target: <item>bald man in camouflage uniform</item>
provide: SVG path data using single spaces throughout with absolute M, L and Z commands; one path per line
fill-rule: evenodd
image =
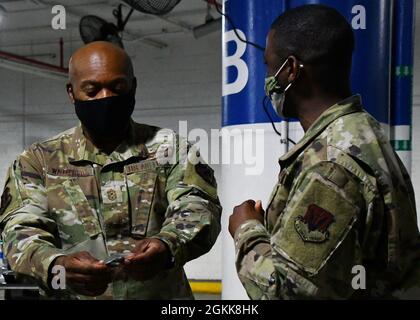
M 193 295 L 183 269 L 185 263 L 209 251 L 219 234 L 221 209 L 212 170 L 200 161 L 199 152 L 177 136 L 173 131 L 136 123 L 129 119 L 127 134 L 111 153 L 99 148 L 87 136 L 84 126 L 80 125 L 46 141 L 34 144 L 19 156 L 9 171 L 3 195 L 0 213 L 4 250 L 11 267 L 18 275 L 37 280 L 45 296 L 54 298 L 81 299 L 92 297 L 107 299 L 192 299 Z M 126 63 L 130 63 L 124 52 L 110 44 L 100 42 L 89 45 L 74 55 L 73 59 L 87 62 L 83 69 L 97 71 L 89 62 L 98 59 L 109 74 L 96 77 L 98 91 L 113 91 L 107 87 L 114 77 L 115 60 L 127 59 Z M 51 269 L 56 264 L 66 267 L 68 280 L 66 290 L 53 290 Z M 108 267 L 101 261 L 116 253 L 132 255 L 117 267 Z M 70 93 L 75 94 L 76 80 Z
M 290 11 L 275 21 L 269 34 L 265 56 L 269 75 L 275 75 L 267 80 L 267 95 L 284 92 L 288 86 L 286 98 L 280 106 L 283 116 L 298 118 L 305 132 L 304 138 L 279 160 L 281 173 L 264 212 L 261 202 L 247 201 L 235 208 L 229 226 L 236 247 L 236 266 L 239 277 L 251 299 L 317 299 L 420 298 L 420 243 L 414 194 L 409 175 L 378 122 L 364 110 L 360 96 L 351 94 L 349 80 L 352 46 L 352 29 L 334 9 L 316 5 L 298 8 Z M 324 52 L 322 72 L 317 69 L 317 62 L 311 63 L 313 55 L 311 41 L 318 41 L 316 49 Z M 314 29 L 327 38 L 313 40 Z M 339 59 L 341 68 L 327 59 Z M 334 48 L 330 57 L 326 48 Z M 341 74 L 343 66 L 347 66 L 347 72 Z M 300 26 L 293 21 L 302 21 Z

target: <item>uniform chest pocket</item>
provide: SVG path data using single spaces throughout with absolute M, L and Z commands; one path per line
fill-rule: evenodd
M 94 177 L 73 178 L 71 177 L 55 177 L 50 179 L 47 187 L 48 201 L 49 209 L 57 223 L 61 238 L 64 243 L 73 244 L 86 240 L 87 236 L 92 238 L 98 235 L 101 231 L 100 225 L 96 213 L 90 205 L 85 194 L 89 190 L 82 190 L 81 184 L 86 189 L 93 189 L 95 185 Z
M 156 189 L 156 184 L 158 175 L 157 171 L 152 168 L 148 168 L 144 169 L 144 166 L 132 167 L 125 167 L 125 171 L 130 209 L 130 213 L 131 235 L 134 237 L 142 237 L 146 236 L 150 220 L 151 211 Z

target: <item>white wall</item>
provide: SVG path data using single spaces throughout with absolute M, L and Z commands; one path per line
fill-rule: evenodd
M 208 130 L 221 127 L 221 35 L 217 33 L 196 41 L 189 35 L 167 40 L 170 46 L 165 49 L 158 49 L 127 43 L 126 48 L 133 60 L 138 81 L 137 103 L 134 117 L 136 121 L 174 129 L 178 132 L 178 120 L 188 120 L 188 129 L 201 128 Z M 55 81 L 0 68 L 0 183 L 2 189 L 7 168 L 24 147 L 36 141 L 48 138 L 77 124 L 77 119 L 74 114 L 74 108 L 68 100 L 65 90 L 65 81 Z M 219 239 L 210 253 L 186 265 L 188 277 L 194 279 L 221 279 L 221 244 Z M 35 53 L 56 52 L 57 46 L 45 46 L 36 48 L 25 47 L 7 48 L 7 50 L 21 54 Z M 81 43 L 66 43 L 66 59 Z M 219 169 L 213 166 L 218 179 Z M 52 59 L 51 63 L 58 63 Z

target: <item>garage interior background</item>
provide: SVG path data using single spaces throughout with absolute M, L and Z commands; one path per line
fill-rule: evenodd
M 183 0 L 167 17 L 161 18 L 134 12 L 126 27 L 124 46 L 133 60 L 138 81 L 137 104 L 133 117 L 136 121 L 174 129 L 178 131 L 178 120 L 188 120 L 188 129 L 201 128 L 207 131 L 221 128 L 222 62 L 221 29 L 199 38 L 194 37 L 192 28 L 206 22 L 207 4 L 201 0 Z M 82 16 L 93 14 L 113 22 L 112 9 L 121 2 L 115 0 L 0 0 L 0 50 L 60 66 L 60 38 L 63 38 L 63 54 L 65 67 L 71 54 L 83 44 L 79 34 L 79 21 Z M 45 78 L 27 72 L 0 68 L 0 186 L 3 186 L 6 170 L 18 154 L 33 142 L 45 139 L 75 125 L 77 121 L 73 107 L 65 92 L 66 81 Z M 414 75 L 413 142 L 412 177 L 416 194 L 420 196 L 420 145 L 415 143 L 420 136 L 420 32 L 417 31 Z M 187 264 L 186 269 L 189 278 L 195 280 L 221 280 L 222 256 L 220 237 L 210 253 Z M 51 7 L 58 4 L 64 5 L 67 12 L 67 30 L 53 30 L 51 26 Z M 417 6 L 416 24 L 420 26 L 420 6 Z M 220 175 L 220 166 L 213 166 L 218 179 Z M 212 9 L 211 14 L 215 19 L 219 18 L 218 13 Z M 416 203 L 420 214 L 420 199 Z

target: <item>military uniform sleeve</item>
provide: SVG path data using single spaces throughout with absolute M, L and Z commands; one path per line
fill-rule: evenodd
M 162 229 L 154 238 L 158 238 L 167 244 L 174 258 L 174 265 L 181 266 L 190 261 L 209 251 L 215 242 L 220 232 L 220 224 L 221 208 L 217 193 L 217 185 L 212 169 L 200 159 L 198 150 L 193 146 L 192 147 L 186 144 L 183 146 L 181 141 L 179 149 L 179 155 L 177 164 L 171 170 L 167 180 L 166 192 L 168 204 Z M 187 150 L 184 154 L 181 150 Z
M 55 221 L 49 217 L 44 182 L 42 165 L 34 150 L 27 150 L 17 159 L 9 170 L 2 198 L 2 206 L 0 221 L 0 226 L 4 243 L 4 252 L 12 270 L 19 274 L 33 277 L 47 286 L 48 276 L 48 270 L 51 263 L 56 257 L 63 255 L 57 244 L 57 231 Z
M 362 264 L 358 232 L 358 216 L 364 205 L 364 200 L 360 190 L 360 184 L 356 177 L 334 162 L 321 162 L 301 173 L 291 190 L 285 208 L 277 221 L 272 234 L 269 234 L 264 225 L 256 220 L 251 220 L 241 225 L 235 233 L 236 265 L 239 277 L 251 299 L 332 299 L 349 298 L 354 292 L 351 281 L 355 275 L 351 273 L 354 266 Z

